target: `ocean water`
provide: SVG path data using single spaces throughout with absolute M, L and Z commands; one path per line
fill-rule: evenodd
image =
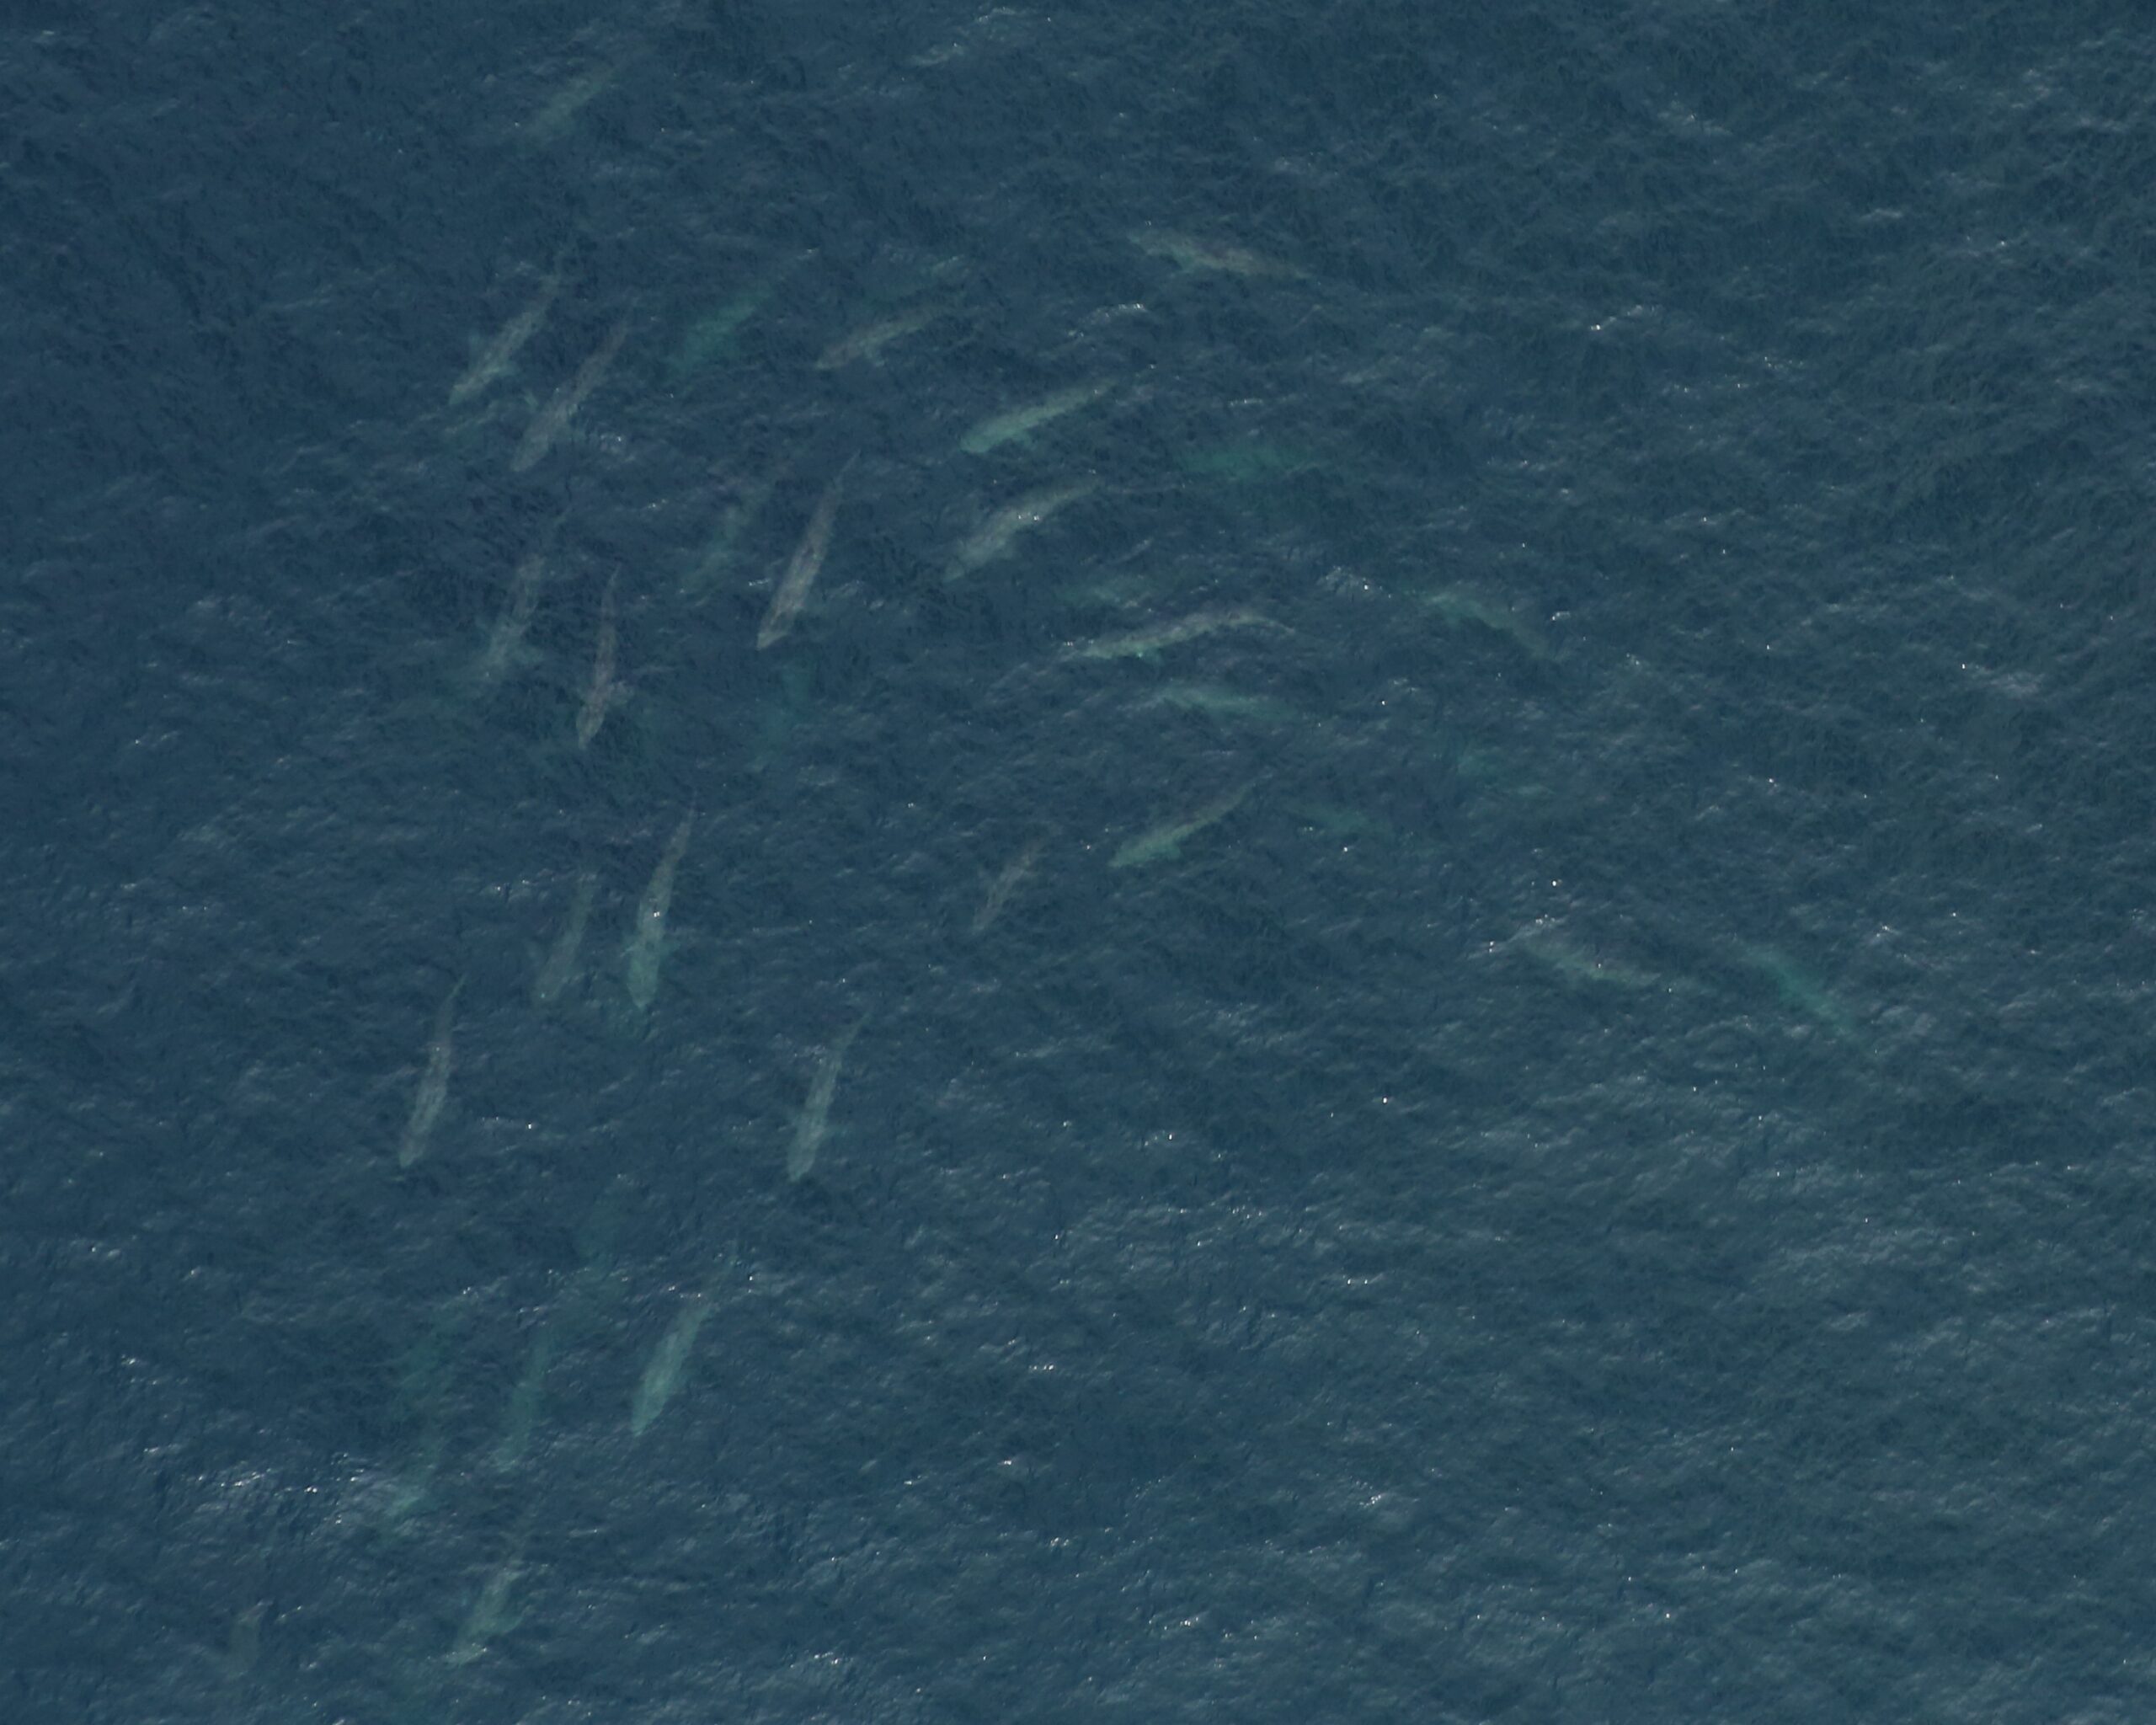
M 2117 8 L 1726 4 L 1121 8 L 547 5 L 471 12 L 406 4 L 14 9 L 0 39 L 0 448 L 1 1264 L 0 1710 L 9 1721 L 2137 1721 L 2151 1714 L 2156 1340 L 2156 700 L 2150 267 L 2156 31 Z

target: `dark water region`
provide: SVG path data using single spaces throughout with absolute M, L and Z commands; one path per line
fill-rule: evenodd
M 622 9 L 17 8 L 0 40 L 4 385 L 0 1141 L 7 1147 L 0 1701 L 9 1720 L 2137 1719 L 2151 1707 L 2151 953 L 2156 953 L 2149 251 L 2156 35 L 2113 8 L 1657 7 L 808 9 L 661 1 Z

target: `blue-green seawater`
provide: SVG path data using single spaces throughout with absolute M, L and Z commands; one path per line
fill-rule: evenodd
M 2051 4 L 999 7 L 639 0 L 622 8 L 29 4 L 0 33 L 0 1716 L 11 1722 L 1940 1721 L 2136 1722 L 2156 1715 L 2156 26 L 2132 8 Z

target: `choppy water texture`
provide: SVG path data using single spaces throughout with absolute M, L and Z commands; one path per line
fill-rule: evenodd
M 17 8 L 0 46 L 7 461 L 0 463 L 7 1409 L 0 1449 L 9 1720 L 2145 1720 L 2152 1679 L 2151 956 L 2156 955 L 2149 253 L 2156 38 L 2117 8 L 1719 5 L 975 9 L 709 4 L 448 8 Z

